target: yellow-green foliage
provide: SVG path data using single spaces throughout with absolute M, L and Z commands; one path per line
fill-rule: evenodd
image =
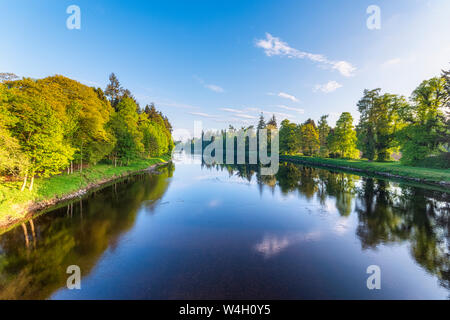
M 444 113 L 449 111 L 447 102 L 450 98 L 445 89 L 446 82 L 444 78 L 432 78 L 421 83 L 414 91 L 411 97 L 411 104 L 403 112 L 402 116 L 406 124 L 399 133 L 399 139 L 401 143 L 401 151 L 403 156 L 401 161 L 406 164 L 415 164 L 419 163 L 429 156 L 438 156 L 441 152 L 445 152 L 443 148 L 443 144 L 448 144 L 450 140 L 449 132 L 450 128 L 448 114 L 446 117 Z
M 19 80 L 0 83 L 0 175 L 18 175 L 24 179 L 23 185 L 27 185 L 27 178 L 42 177 L 58 174 L 67 169 L 73 172 L 74 164 L 79 168 L 87 164 L 95 164 L 101 160 L 107 158 L 119 164 L 128 164 L 131 160 L 143 157 L 160 156 L 171 151 L 173 147 L 170 122 L 153 107 L 150 113 L 140 113 L 137 103 L 129 91 L 119 87 L 114 98 L 114 108 L 101 89 L 89 87 L 64 76 L 57 75 L 37 80 L 26 78 Z M 29 186 L 32 190 L 32 181 Z
M 359 152 L 356 148 L 356 140 L 357 142 L 356 132 L 354 129 L 353 118 L 349 112 L 343 112 L 337 122 L 333 132 L 330 135 L 329 143 L 329 147 L 331 152 L 339 154 L 342 158 L 358 158 Z
M 158 156 L 172 151 L 174 147 L 174 143 L 170 131 L 171 127 L 166 117 L 164 117 L 161 113 L 156 111 L 154 105 L 146 107 L 144 113 L 141 114 L 140 126 L 144 136 L 143 137 L 144 148 L 147 155 L 154 156 Z
M 28 165 L 27 160 L 21 149 L 19 142 L 16 138 L 12 136 L 8 128 L 14 124 L 16 120 L 8 110 L 5 102 L 8 101 L 6 86 L 0 83 L 0 174 L 3 173 L 10 174 L 21 173 Z

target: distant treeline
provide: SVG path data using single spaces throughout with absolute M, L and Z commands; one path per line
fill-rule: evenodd
M 23 179 L 22 191 L 27 186 L 32 190 L 35 175 L 46 177 L 66 171 L 72 174 L 75 168 L 81 171 L 84 166 L 106 160 L 115 165 L 124 165 L 137 158 L 145 158 L 158 156 L 168 153 L 173 149 L 172 128 L 168 119 L 151 104 L 142 109 L 129 90 L 122 88 L 116 76 L 111 73 L 110 82 L 104 91 L 100 88 L 89 87 L 71 79 L 58 75 L 37 80 L 29 78 L 18 79 L 13 74 L 1 74 L 0 95 L 0 174 L 19 177 Z
M 210 151 L 206 149 L 219 138 L 222 138 L 223 156 L 223 163 L 226 163 L 227 153 L 227 147 L 232 147 L 228 151 L 233 152 L 235 163 L 240 152 L 245 153 L 245 161 L 248 162 L 249 154 L 254 152 L 259 161 L 259 152 L 264 150 L 270 157 L 272 145 L 272 141 L 278 133 L 276 117 L 273 115 L 271 119 L 266 123 L 262 113 L 259 122 L 256 128 L 252 125 L 247 127 L 236 128 L 231 125 L 226 130 L 212 131 L 202 131 L 201 137 L 197 138 L 194 137 L 186 142 L 177 142 L 177 151 L 182 149 L 188 151 L 192 154 L 200 154 L 205 155 L 205 153 Z M 264 141 L 260 141 L 259 132 L 262 129 L 267 129 Z M 216 155 L 217 148 L 213 148 L 210 156 L 215 157 Z M 253 138 L 253 146 L 249 141 Z M 264 149 L 259 147 L 264 143 Z

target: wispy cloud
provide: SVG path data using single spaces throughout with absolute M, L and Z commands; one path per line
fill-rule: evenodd
M 214 118 L 217 116 L 201 112 L 189 112 L 189 114 L 202 117 L 209 118 Z
M 325 93 L 329 93 L 333 92 L 342 87 L 342 84 L 339 83 L 335 81 L 330 81 L 325 84 L 319 85 L 321 84 L 319 84 L 314 87 L 314 91 L 320 91 Z
M 235 113 L 242 113 L 245 111 L 241 110 L 232 108 L 221 108 L 219 109 L 226 112 Z
M 287 110 L 292 111 L 294 111 L 298 113 L 302 114 L 306 111 L 303 109 L 299 108 L 291 107 L 284 105 L 278 105 L 277 107 Z
M 266 39 L 260 39 L 256 41 L 256 46 L 263 49 L 267 56 L 286 56 L 290 58 L 307 59 L 326 67 L 336 70 L 346 77 L 351 77 L 356 69 L 351 63 L 345 61 L 336 61 L 330 60 L 325 56 L 321 54 L 314 54 L 302 51 L 291 47 L 285 42 L 284 42 L 279 38 L 273 36 L 269 33 L 266 33 Z
M 232 114 L 230 120 L 235 121 L 247 123 L 248 124 L 253 122 L 249 121 L 258 119 L 258 114 L 262 113 L 266 118 L 270 117 L 274 115 L 279 119 L 283 119 L 287 118 L 292 120 L 296 118 L 296 116 L 289 114 L 277 111 L 272 111 L 264 110 L 260 108 L 251 107 L 247 107 L 243 109 L 239 109 L 227 107 L 225 108 L 220 108 L 219 110 Z M 282 105 L 284 106 L 277 106 L 286 110 L 294 111 L 300 114 L 304 112 L 304 109 L 294 108 L 289 107 Z
M 268 118 L 274 115 L 276 116 L 277 120 L 287 119 L 294 120 L 296 119 L 296 116 L 291 114 L 283 113 L 284 112 L 273 111 L 261 110 L 261 111 L 265 117 L 266 118 Z
M 239 113 L 234 116 L 247 119 L 257 119 L 257 117 L 255 116 L 250 115 L 242 113 Z
M 235 124 L 237 123 L 245 125 L 249 125 L 254 124 L 254 120 L 244 119 L 235 117 L 231 117 L 229 118 L 215 118 L 214 121 L 220 123 L 231 124 Z
M 213 84 L 209 84 L 207 83 L 201 78 L 197 76 L 194 76 L 194 80 L 195 79 L 206 88 L 212 91 L 219 93 L 223 93 L 225 90 L 221 87 L 217 85 Z
M 399 58 L 398 57 L 387 60 L 386 61 L 382 63 L 382 67 L 386 67 L 408 64 L 415 63 L 416 61 L 416 60 L 415 56 L 409 56 L 411 57 Z
M 396 65 L 401 63 L 403 61 L 399 58 L 394 58 L 389 60 L 388 60 L 383 63 L 382 65 L 385 66 Z
M 236 117 L 247 119 L 255 119 L 258 117 L 251 115 L 247 114 L 249 110 L 241 110 L 233 108 L 220 108 L 220 110 L 230 113 L 234 114 L 235 118 Z
M 212 91 L 220 93 L 224 92 L 224 89 L 221 87 L 217 85 L 211 84 L 207 84 L 203 86 L 206 86 L 204 87 L 211 90 Z
M 282 92 L 281 92 L 277 95 L 282 98 L 288 99 L 294 102 L 298 102 L 299 101 L 295 96 Z

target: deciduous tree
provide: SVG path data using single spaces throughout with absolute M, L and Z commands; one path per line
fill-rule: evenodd
M 356 148 L 356 132 L 354 129 L 353 118 L 349 112 L 343 112 L 337 122 L 330 140 L 330 148 L 332 152 L 338 153 L 341 157 L 348 158 L 354 158 L 358 157 L 359 152 Z
M 330 132 L 330 126 L 329 126 L 327 121 L 328 115 L 324 115 L 323 117 L 322 115 L 318 123 L 318 131 L 320 144 L 320 148 L 319 152 L 320 156 L 325 157 L 327 157 L 329 153 L 328 142 L 328 136 Z
M 293 123 L 286 119 L 281 122 L 280 133 L 279 131 L 280 139 L 280 152 L 284 154 L 294 154 L 300 151 L 300 138 L 297 132 L 297 124 Z
M 443 77 L 436 77 L 431 79 L 423 81 L 414 91 L 411 97 L 411 104 L 402 110 L 401 115 L 406 124 L 404 128 L 399 133 L 399 137 L 401 141 L 402 162 L 408 164 L 414 164 L 424 159 L 429 156 L 436 155 L 444 151 L 439 147 L 442 147 L 442 137 L 449 133 L 445 118 L 444 109 L 447 97 L 447 93 L 445 89 L 446 82 Z
M 300 143 L 304 154 L 311 156 L 315 155 L 318 153 L 320 146 L 319 134 L 318 133 L 312 122 L 307 122 L 301 126 L 301 130 Z

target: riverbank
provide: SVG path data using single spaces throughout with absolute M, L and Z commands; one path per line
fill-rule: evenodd
M 391 178 L 400 179 L 417 183 L 422 183 L 430 185 L 448 188 L 450 187 L 450 170 L 446 169 L 438 169 L 419 167 L 405 166 L 396 161 L 386 162 L 370 162 L 366 160 L 351 160 L 341 159 L 319 158 L 309 157 L 297 155 L 291 156 L 284 156 L 280 155 L 280 160 L 289 161 L 304 164 L 308 164 L 322 167 L 339 169 L 349 171 L 361 172 Z
M 129 175 L 148 170 L 152 170 L 170 160 L 170 155 L 160 157 L 136 161 L 126 166 L 116 167 L 106 164 L 99 164 L 83 169 L 83 173 L 77 172 L 69 175 L 67 174 L 56 175 L 49 178 L 39 178 L 35 180 L 34 190 L 30 191 L 27 189 L 22 192 L 20 190 L 21 181 L 10 182 L 6 181 L 0 181 L 0 231 L 27 219 L 35 212 L 56 204 L 60 202 L 65 201 L 82 196 L 90 190 L 112 181 Z

